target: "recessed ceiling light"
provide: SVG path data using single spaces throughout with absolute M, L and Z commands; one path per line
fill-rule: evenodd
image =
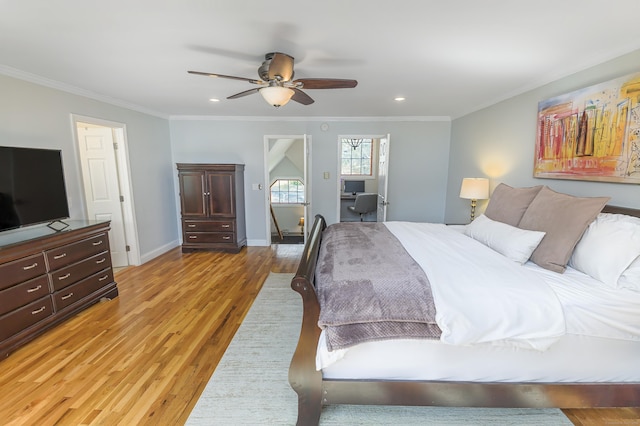
M 208 100 L 211 102 L 219 102 L 220 100 L 216 98 L 212 98 Z
M 404 101 L 405 99 L 405 97 L 395 97 L 394 100 L 400 102 L 400 101 Z

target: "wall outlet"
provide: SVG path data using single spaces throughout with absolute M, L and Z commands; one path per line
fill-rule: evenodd
M 323 175 L 324 179 L 329 179 L 330 177 L 330 173 L 328 172 L 324 172 Z

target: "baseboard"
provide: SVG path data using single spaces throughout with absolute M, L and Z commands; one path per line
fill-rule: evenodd
M 180 240 L 173 240 L 173 241 L 157 248 L 141 256 L 141 265 L 163 254 L 172 249 L 181 245 Z

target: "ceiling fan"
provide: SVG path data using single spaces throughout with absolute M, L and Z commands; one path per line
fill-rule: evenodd
M 276 52 L 266 53 L 264 62 L 258 69 L 259 79 L 255 79 L 196 71 L 188 71 L 188 73 L 200 75 L 245 81 L 260 86 L 227 97 L 227 99 L 235 99 L 259 92 L 268 103 L 276 107 L 284 106 L 290 99 L 304 105 L 315 103 L 313 99 L 300 89 L 325 89 L 348 88 L 356 87 L 358 81 L 345 79 L 305 78 L 293 80 L 294 72 L 294 58 L 284 53 Z

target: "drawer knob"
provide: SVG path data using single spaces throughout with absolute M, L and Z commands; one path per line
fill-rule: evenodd
M 28 293 L 32 293 L 37 291 L 41 289 L 43 287 L 40 285 L 36 286 L 38 287 L 28 289 L 27 292 Z
M 37 267 L 38 263 L 36 262 L 31 265 L 25 266 L 24 265 L 23 270 L 29 270 L 34 268 Z
M 230 225 L 228 224 L 224 224 L 223 223 L 222 228 L 230 228 Z
M 99 280 L 97 281 L 103 281 L 108 278 L 108 275 L 106 275 L 97 279 Z
M 229 240 L 232 238 L 229 236 L 224 236 L 223 239 L 225 240 Z
M 43 306 L 42 307 L 31 312 L 32 315 L 35 315 L 40 313 L 44 311 L 46 308 L 47 307 Z
M 106 258 L 102 258 L 102 259 L 96 261 L 96 264 L 100 264 L 106 261 Z
M 72 297 L 73 296 L 73 292 L 70 293 L 66 295 L 61 297 L 62 300 L 66 300 Z
M 60 259 L 66 257 L 67 254 L 66 253 L 62 253 L 62 254 L 54 256 L 54 258 L 55 260 Z
M 189 239 L 197 239 L 197 236 L 189 236 Z
M 197 226 L 194 224 L 188 224 L 187 226 L 190 228 L 194 228 Z
M 58 277 L 58 280 L 63 280 L 68 278 L 72 275 L 69 273 L 66 274 L 62 276 Z
M 97 246 L 102 244 L 103 242 L 103 240 L 98 240 L 100 241 L 94 242 L 92 244 L 93 246 Z

